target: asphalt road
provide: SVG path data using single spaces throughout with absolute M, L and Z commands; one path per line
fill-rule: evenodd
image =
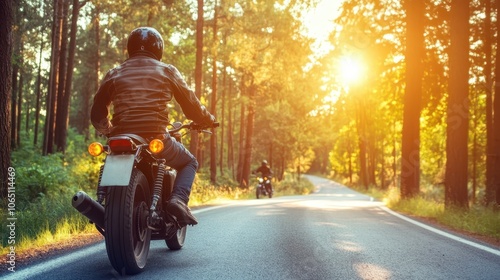
M 334 182 L 316 177 L 308 177 L 319 188 L 316 193 L 306 196 L 295 196 L 235 202 L 229 205 L 199 209 L 194 212 L 200 222 L 196 227 L 189 227 L 185 247 L 178 251 L 169 251 L 163 241 L 153 241 L 146 270 L 142 273 L 133 277 L 121 277 L 112 268 L 107 258 L 104 242 L 71 253 L 32 264 L 13 273 L 1 272 L 0 278 L 9 279 L 172 279 L 398 279 L 500 279 L 500 248 L 495 248 L 453 236 L 429 227 L 425 227 L 385 209 L 381 204 Z

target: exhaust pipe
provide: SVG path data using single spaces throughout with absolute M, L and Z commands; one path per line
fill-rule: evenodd
M 102 229 L 104 229 L 104 215 L 105 211 L 103 206 L 89 196 L 83 191 L 79 191 L 73 196 L 72 201 L 72 206 L 91 221 L 95 224 Z

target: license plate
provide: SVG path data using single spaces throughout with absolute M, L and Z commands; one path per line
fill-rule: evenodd
M 105 161 L 104 168 L 100 184 L 100 186 L 128 186 L 130 182 L 132 171 L 134 166 L 135 156 L 134 154 L 126 154 L 122 155 L 108 155 Z

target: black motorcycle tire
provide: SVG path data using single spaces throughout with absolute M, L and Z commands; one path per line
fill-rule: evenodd
M 260 197 L 260 189 L 258 186 L 256 189 L 256 198 L 259 199 Z
M 184 245 L 185 240 L 186 236 L 187 226 L 185 226 L 180 229 L 178 229 L 176 234 L 169 238 L 166 238 L 165 240 L 167 247 L 171 250 L 180 250 Z
M 147 220 L 151 197 L 148 182 L 144 174 L 139 170 L 135 168 L 132 173 L 130 184 L 126 187 L 109 187 L 106 198 L 105 215 L 105 239 L 107 254 L 110 261 L 113 267 L 118 273 L 131 275 L 139 273 L 144 269 L 149 251 L 151 236 L 151 230 L 147 226 Z

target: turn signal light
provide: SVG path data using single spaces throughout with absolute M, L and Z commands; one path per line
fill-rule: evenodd
M 149 144 L 149 149 L 152 153 L 157 154 L 163 151 L 164 149 L 164 145 L 163 141 L 162 141 L 158 139 L 153 139 Z
M 101 143 L 97 142 L 94 142 L 90 144 L 88 148 L 88 152 L 93 156 L 98 156 L 103 153 L 104 149 L 103 145 Z

